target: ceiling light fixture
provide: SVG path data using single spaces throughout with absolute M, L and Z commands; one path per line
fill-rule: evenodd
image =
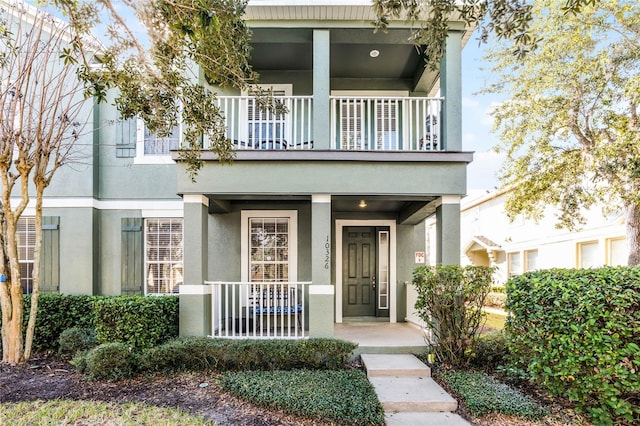
M 360 200 L 360 201 L 358 205 L 358 207 L 363 208 L 367 207 L 367 204 L 365 200 L 364 199 Z
M 371 50 L 369 54 L 371 58 L 377 58 L 379 56 L 380 52 L 378 50 L 374 49 L 372 50 Z

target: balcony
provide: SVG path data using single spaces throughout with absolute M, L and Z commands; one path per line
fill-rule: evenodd
M 357 97 L 335 96 L 330 98 L 330 123 L 331 133 L 329 149 L 344 151 L 443 151 L 440 131 L 442 98 L 414 97 Z M 233 141 L 236 150 L 303 150 L 320 149 L 320 144 L 316 141 L 314 147 L 313 128 L 313 105 L 311 96 L 283 96 L 278 98 L 285 106 L 288 112 L 280 114 L 260 110 L 251 96 L 219 96 L 218 103 L 226 118 L 227 137 Z
M 214 337 L 235 338 L 259 338 L 298 339 L 306 337 L 304 312 L 307 306 L 306 298 L 308 282 L 204 282 L 211 287 L 212 333 Z

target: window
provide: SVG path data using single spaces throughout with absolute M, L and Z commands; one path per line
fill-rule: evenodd
M 588 268 L 597 267 L 602 265 L 599 255 L 600 254 L 598 241 L 592 241 L 588 242 L 579 243 L 577 246 L 578 251 L 577 256 L 578 260 L 577 265 L 580 268 Z
M 513 252 L 507 254 L 508 260 L 508 276 L 509 278 L 515 275 L 522 274 L 522 267 L 521 252 Z
M 169 135 L 165 137 L 160 137 L 150 132 L 142 119 L 136 119 L 137 131 L 137 138 L 135 163 L 140 164 L 168 164 L 172 163 L 170 156 L 170 150 L 180 148 L 181 126 L 179 125 L 174 127 Z
M 260 108 L 254 97 L 250 93 L 246 93 L 247 99 L 247 125 L 246 146 L 261 149 L 286 149 L 289 137 L 288 132 L 287 119 L 287 115 L 282 113 L 276 113 Z M 291 96 L 292 90 L 292 85 L 271 85 L 254 87 L 254 91 L 259 90 L 265 92 L 270 89 L 273 97 L 278 97 Z
M 524 253 L 524 258 L 525 262 L 524 267 L 524 272 L 533 271 L 537 269 L 538 250 L 525 250 Z
M 295 211 L 242 211 L 242 280 L 253 282 L 295 282 L 297 278 L 296 244 L 297 232 L 297 215 Z
M 34 253 L 36 237 L 35 236 L 35 217 L 23 217 L 18 220 L 17 228 L 18 254 L 21 276 L 21 280 L 22 292 L 25 294 L 31 294 L 33 287 L 33 277 Z
M 611 238 L 606 240 L 607 248 L 607 265 L 616 266 L 627 265 L 628 261 L 628 251 L 627 242 L 625 237 L 621 237 L 619 238 Z
M 178 218 L 145 219 L 145 294 L 169 294 L 178 292 L 178 286 L 183 283 L 183 219 Z

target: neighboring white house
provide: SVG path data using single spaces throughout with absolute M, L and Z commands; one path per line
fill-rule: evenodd
M 543 219 L 537 222 L 520 217 L 512 222 L 508 219 L 504 209 L 507 191 L 494 191 L 478 196 L 466 196 L 461 203 L 461 265 L 481 265 L 497 267 L 496 284 L 504 284 L 509 276 L 532 270 L 552 268 L 587 268 L 608 265 L 623 265 L 627 264 L 628 248 L 626 238 L 624 214 L 620 213 L 607 215 L 603 214 L 602 209 L 595 207 L 584 214 L 588 222 L 577 231 L 556 228 L 557 218 L 553 208 L 549 208 Z M 432 224 L 427 224 L 428 259 L 431 264 L 435 263 L 433 254 L 435 246 Z

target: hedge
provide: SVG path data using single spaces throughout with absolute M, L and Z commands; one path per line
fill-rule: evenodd
M 142 347 L 148 347 L 178 336 L 178 312 L 179 302 L 177 297 L 113 296 L 68 295 L 58 294 L 40 294 L 38 304 L 38 309 L 33 346 L 34 351 L 58 350 L 58 340 L 63 331 L 70 328 L 93 328 L 97 330 L 99 343 L 119 342 Z M 23 323 L 23 336 L 29 317 L 31 295 L 24 295 L 25 317 Z
M 149 349 L 140 356 L 141 370 L 149 372 L 206 371 L 321 369 L 339 369 L 344 368 L 357 344 L 336 339 L 314 338 L 299 340 L 287 340 L 267 339 L 263 340 L 239 339 L 214 339 L 203 337 L 185 337 L 172 340 L 164 344 Z
M 179 301 L 177 297 L 167 296 L 150 297 L 146 296 L 119 296 L 99 299 L 94 305 L 96 324 L 97 339 L 99 343 L 105 343 L 118 342 L 128 344 L 139 349 L 146 349 L 162 343 L 178 335 L 178 326 L 179 320 L 178 313 Z
M 521 369 L 531 379 L 547 388 L 552 393 L 565 396 L 575 403 L 577 408 L 587 412 L 596 424 L 610 424 L 621 421 L 633 422 L 640 420 L 640 346 L 640 267 L 607 267 L 599 269 L 580 270 L 574 269 L 556 269 L 531 272 L 512 278 L 507 284 L 507 308 L 512 314 L 507 320 L 508 346 L 511 353 L 511 367 L 516 370 Z

